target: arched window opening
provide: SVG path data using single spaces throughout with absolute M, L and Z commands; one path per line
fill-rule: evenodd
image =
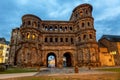
M 48 38 L 45 38 L 45 42 L 48 42 Z
M 60 42 L 63 42 L 63 38 L 60 38 Z
M 51 32 L 53 29 L 51 25 L 49 29 Z
M 60 31 L 62 31 L 62 25 L 60 28 Z
M 68 38 L 66 38 L 66 42 L 68 42 Z
M 84 35 L 83 38 L 84 41 L 86 39 L 86 35 Z
M 84 27 L 84 23 L 82 23 L 82 27 Z
M 32 39 L 35 39 L 36 37 L 36 35 L 34 33 L 32 36 Z
M 46 27 L 45 25 L 45 30 L 48 31 L 47 25 Z
M 57 26 L 55 26 L 55 31 L 57 31 Z
M 88 11 L 86 9 L 86 14 L 88 14 Z
M 28 25 L 31 25 L 31 23 L 32 22 L 28 21 Z
M 71 43 L 73 43 L 73 38 L 71 38 Z
M 84 15 L 83 14 L 82 10 L 81 12 L 80 10 L 80 16 Z
M 72 27 L 70 27 L 70 30 L 72 30 Z
M 40 26 L 40 22 L 38 22 L 38 29 Z
M 67 29 L 67 27 L 65 27 L 65 32 Z
M 37 27 L 37 23 L 35 22 L 33 22 L 33 27 Z
M 92 35 L 90 33 L 89 35 L 90 39 L 92 39 Z
M 50 38 L 50 42 L 53 42 L 53 38 Z
M 58 38 L 55 38 L 55 42 L 58 42 Z
M 27 39 L 31 38 L 30 37 L 30 33 L 27 33 Z
M 90 26 L 90 23 L 88 21 L 88 26 Z

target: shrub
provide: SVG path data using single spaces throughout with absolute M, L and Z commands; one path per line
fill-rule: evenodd
M 5 70 L 5 66 L 1 65 L 0 66 L 0 72 L 6 71 Z

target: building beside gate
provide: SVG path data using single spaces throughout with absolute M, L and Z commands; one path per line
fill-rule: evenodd
M 100 58 L 101 60 L 100 59 L 101 63 L 104 63 L 102 64 L 108 66 L 112 66 L 116 65 L 116 66 L 120 65 L 120 36 L 116 35 L 104 35 L 99 39 L 98 43 L 99 45 L 99 49 L 101 49 L 100 52 L 100 56 L 101 54 Z M 104 47 L 105 50 L 103 50 Z
M 9 47 L 9 42 L 4 39 L 6 38 L 0 38 L 0 64 L 5 63 L 9 62 L 8 61 L 9 53 L 10 45 Z

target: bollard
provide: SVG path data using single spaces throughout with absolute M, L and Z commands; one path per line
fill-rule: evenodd
M 89 66 L 88 69 L 91 70 L 91 66 Z
M 79 69 L 78 66 L 75 66 L 75 70 L 74 68 L 75 73 L 79 73 Z

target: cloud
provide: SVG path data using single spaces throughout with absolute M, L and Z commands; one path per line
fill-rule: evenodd
M 100 15 L 96 16 L 96 21 L 98 21 L 106 19 L 112 19 L 119 15 L 120 15 L 120 12 L 119 8 L 120 10 L 120 6 L 113 8 L 109 8 L 102 10 L 102 13 Z
M 68 17 L 70 17 L 70 16 L 68 16 L 68 14 L 72 12 L 70 8 L 70 5 L 67 5 L 67 4 L 62 6 L 59 6 L 55 10 L 54 9 L 49 11 L 49 14 L 48 14 L 50 18 L 67 19 L 68 20 Z M 66 16 L 67 15 L 67 16 Z
M 71 15 L 73 9 L 80 4 L 85 3 L 90 3 L 93 7 L 93 15 L 95 23 L 95 28 L 97 31 L 97 39 L 99 39 L 101 35 L 106 34 L 116 34 L 120 35 L 120 30 L 119 26 L 120 22 L 119 23 L 120 19 L 120 1 L 118 0 L 83 0 L 63 0 L 65 1 L 59 0 L 1 0 L 0 5 L 0 24 L 0 37 L 4 37 L 8 40 L 10 40 L 10 34 L 12 29 L 21 25 L 21 17 L 25 14 L 32 14 L 36 15 L 42 19 L 43 20 L 66 20 L 68 21 Z

